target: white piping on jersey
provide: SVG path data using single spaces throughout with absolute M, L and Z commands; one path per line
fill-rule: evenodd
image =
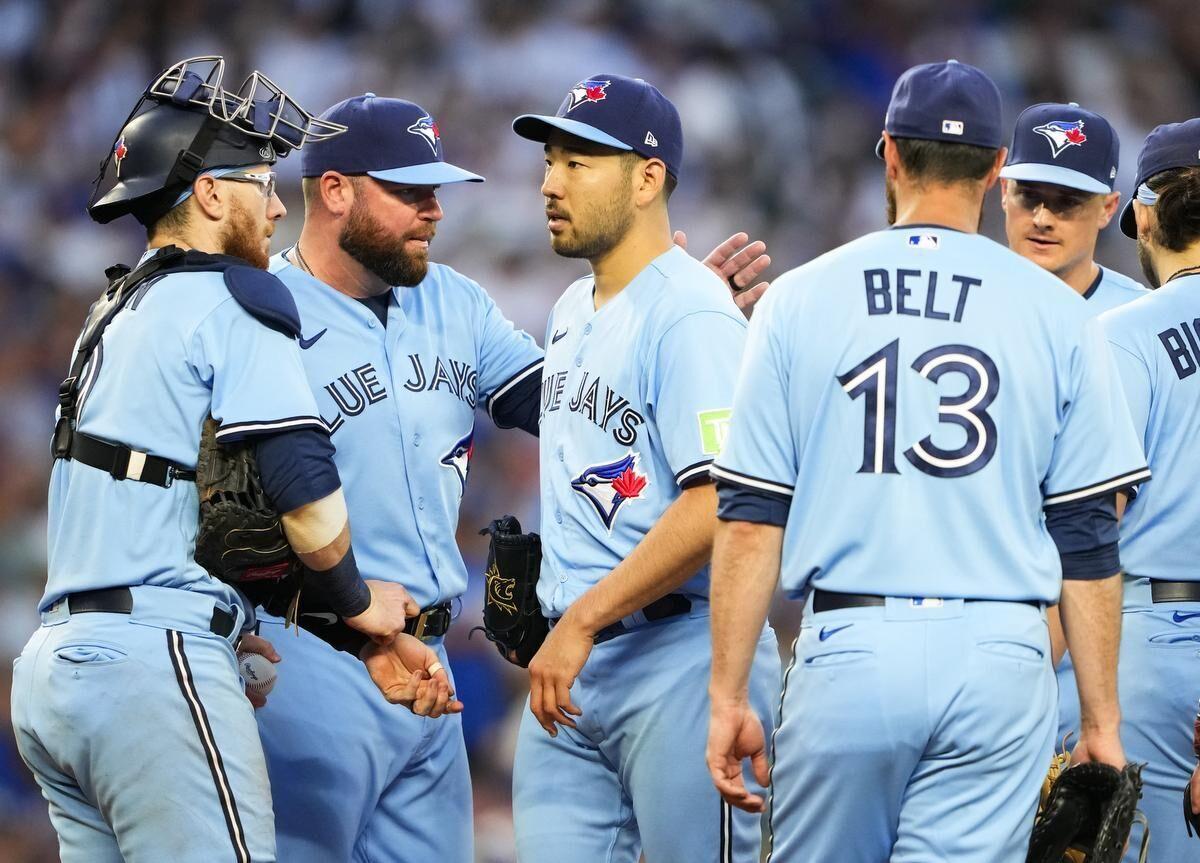
M 1150 479 L 1151 473 L 1149 468 L 1145 467 L 1099 483 L 1083 488 L 1049 496 L 1044 499 L 1043 505 L 1047 506 L 1071 502 L 1118 489 L 1122 487 Z
M 687 481 L 701 475 L 709 472 L 711 465 L 711 461 L 705 461 L 697 464 L 683 471 L 675 477 L 677 484 L 681 485 Z
M 322 419 L 318 417 L 296 417 L 278 420 L 268 421 L 239 423 L 220 428 L 215 435 L 217 440 L 234 433 L 240 433 L 249 431 L 260 432 L 315 426 L 328 432 L 328 428 Z
M 711 474 L 714 478 L 750 488 L 790 497 L 794 496 L 794 488 L 786 485 L 753 477 L 713 464 L 709 468 Z

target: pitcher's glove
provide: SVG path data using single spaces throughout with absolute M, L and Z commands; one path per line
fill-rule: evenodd
M 1197 774 L 1200 774 L 1200 764 L 1198 764 L 1193 774 L 1192 780 L 1183 788 L 1183 809 L 1186 829 L 1190 838 L 1194 833 L 1200 838 L 1200 816 L 1193 813 L 1191 803 L 1191 785 L 1197 781 Z M 1194 720 L 1193 733 L 1193 752 L 1200 761 L 1200 712 L 1198 712 Z
M 218 579 L 255 593 L 255 582 L 275 582 L 292 574 L 298 562 L 283 532 L 280 515 L 263 490 L 252 444 L 244 442 L 222 444 L 215 441 L 216 421 L 209 417 L 203 429 L 198 457 L 196 481 L 200 498 L 199 528 L 196 540 L 195 560 Z
M 487 569 L 485 573 L 486 587 L 482 628 L 486 637 L 494 643 L 505 660 L 526 668 L 549 632 L 549 623 L 542 613 L 536 593 L 541 561 L 540 537 L 537 533 L 522 534 L 519 521 L 511 515 L 493 521 L 480 534 L 491 535 Z
M 1085 863 L 1119 863 L 1124 852 L 1142 789 L 1141 771 L 1144 765 L 1131 763 L 1121 770 L 1102 763 L 1089 762 L 1068 768 L 1055 781 L 1034 825 L 1026 863 L 1060 863 L 1065 859 L 1080 859 L 1069 855 L 1070 851 L 1080 852 Z M 1144 838 L 1143 854 L 1147 844 Z

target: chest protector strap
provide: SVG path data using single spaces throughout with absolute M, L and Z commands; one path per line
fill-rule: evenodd
M 168 246 L 131 271 L 121 264 L 108 268 L 109 286 L 90 310 L 68 375 L 58 389 L 59 414 L 52 443 L 52 454 L 55 459 L 73 459 L 92 467 L 109 472 L 116 480 L 134 480 L 166 488 L 176 480 L 195 481 L 196 471 L 160 457 L 136 450 L 120 443 L 106 441 L 75 429 L 82 376 L 108 325 L 137 293 L 139 288 L 152 278 L 174 272 L 209 271 L 223 272 L 231 267 L 245 265 L 244 261 L 229 256 L 213 255 Z

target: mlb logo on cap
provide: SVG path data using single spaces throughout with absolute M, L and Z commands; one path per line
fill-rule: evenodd
M 588 77 L 571 87 L 555 116 L 527 114 L 517 117 L 512 124 L 517 135 L 545 144 L 555 130 L 592 142 L 663 161 L 668 172 L 678 180 L 682 159 L 683 138 L 680 118 L 674 105 L 656 88 L 640 78 L 605 74 Z
M 1001 100 L 997 87 L 986 74 L 977 68 L 952 59 L 945 62 L 918 65 L 905 71 L 896 82 L 885 118 L 884 130 L 893 137 L 943 141 L 997 149 L 1003 144 L 1003 137 L 1000 126 Z M 883 138 L 876 145 L 876 155 L 883 159 Z
M 1047 183 L 1099 194 L 1112 193 L 1117 172 L 1119 153 L 1119 140 L 1111 125 L 1102 116 L 1083 109 L 1076 103 L 1039 103 L 1025 109 L 1018 118 L 1007 163 L 999 175 L 1004 179 Z

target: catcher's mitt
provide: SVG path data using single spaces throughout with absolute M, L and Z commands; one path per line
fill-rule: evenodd
M 492 521 L 481 533 L 491 535 L 487 569 L 485 573 L 486 589 L 482 628 L 487 638 L 496 644 L 499 651 L 507 660 L 526 668 L 549 632 L 548 622 L 542 612 L 535 592 L 540 572 L 541 548 L 539 534 L 522 534 L 519 522 L 513 515 Z
M 1190 792 L 1190 783 L 1184 786 L 1183 793 L 1183 810 L 1186 828 L 1190 837 L 1195 833 L 1200 838 L 1200 817 L 1192 812 Z M 1193 752 L 1200 761 L 1200 712 L 1198 712 L 1194 720 L 1193 733 Z M 1200 773 L 1200 763 L 1195 770 Z
M 1121 770 L 1102 763 L 1090 762 L 1063 769 L 1054 781 L 1034 824 L 1026 863 L 1061 863 L 1065 861 L 1082 861 L 1086 863 L 1119 863 L 1128 840 L 1142 788 L 1141 771 L 1144 765 L 1131 763 Z M 1148 847 L 1149 837 L 1147 828 L 1143 834 L 1140 860 L 1144 862 Z M 1061 769 L 1061 756 L 1057 756 L 1050 772 Z
M 256 582 L 276 582 L 294 573 L 298 562 L 283 532 L 279 514 L 263 490 L 252 446 L 247 443 L 219 444 L 215 437 L 217 422 L 209 417 L 203 429 L 198 457 L 196 482 L 200 497 L 199 529 L 196 540 L 195 560 L 214 576 L 245 590 Z

